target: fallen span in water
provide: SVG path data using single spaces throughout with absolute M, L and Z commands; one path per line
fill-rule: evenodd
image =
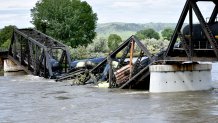
M 101 61 L 98 65 L 91 69 L 90 69 L 94 60 L 89 59 L 87 60 L 77 61 L 73 62 L 71 67 L 73 67 L 73 69 L 67 74 L 63 76 L 58 78 L 56 81 L 70 80 L 74 84 L 80 84 L 95 83 L 106 82 L 109 84 L 108 88 L 135 88 L 148 89 L 149 87 L 149 76 L 150 78 L 149 66 L 159 59 L 162 55 L 163 57 L 163 52 L 160 53 L 156 56 L 152 56 L 150 52 L 147 49 L 135 36 L 132 36 L 123 43 L 115 50 L 111 53 L 109 54 L 107 58 L 96 58 L 96 61 Z M 118 53 L 122 53 L 122 56 L 118 58 L 117 55 Z

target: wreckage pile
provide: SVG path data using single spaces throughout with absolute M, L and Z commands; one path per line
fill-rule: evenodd
M 109 54 L 107 58 L 103 58 L 89 59 L 81 61 L 75 61 L 74 66 L 72 62 L 73 69 L 67 74 L 63 76 L 58 78 L 56 81 L 70 80 L 73 84 L 82 84 L 82 85 L 90 83 L 108 82 L 109 84 L 109 88 L 135 88 L 148 89 L 149 85 L 149 76 L 150 78 L 149 65 L 150 65 L 154 63 L 163 56 L 163 52 L 161 52 L 156 56 L 152 56 L 145 46 L 134 36 L 132 36 L 123 43 L 115 50 L 111 53 Z M 119 53 L 122 52 L 122 54 L 121 58 L 117 58 L 117 54 Z M 99 63 L 97 66 L 93 67 L 95 63 Z M 136 53 L 138 57 L 133 57 Z

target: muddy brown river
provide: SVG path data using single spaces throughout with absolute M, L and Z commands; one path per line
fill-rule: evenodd
M 59 83 L 30 75 L 8 76 L 0 76 L 0 123 L 89 123 L 152 123 L 188 123 L 186 122 L 195 123 L 199 122 L 202 123 L 218 123 L 218 64 L 214 64 L 212 72 L 213 85 L 214 89 L 207 91 L 190 92 L 172 93 L 152 94 L 145 91 L 112 89 L 104 88 L 96 88 L 91 85 L 81 86 L 71 86 L 67 83 Z

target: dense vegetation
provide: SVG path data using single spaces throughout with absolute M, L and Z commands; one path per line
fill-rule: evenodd
M 165 28 L 161 33 L 163 38 L 169 40 L 170 40 L 174 30 L 171 28 Z
M 93 43 L 89 44 L 88 47 L 80 46 L 76 48 L 70 48 L 71 56 L 74 59 L 80 59 L 96 57 L 105 57 L 109 52 L 110 54 L 111 50 L 107 45 L 108 45 L 107 39 L 104 38 L 94 39 Z M 160 39 L 158 40 L 153 38 L 151 39 L 145 39 L 141 40 L 142 44 L 143 44 L 147 47 L 150 52 L 150 53 L 155 54 L 159 52 L 162 49 L 166 48 L 168 46 L 169 42 L 168 40 Z M 140 49 L 139 51 L 136 47 L 135 54 L 139 53 Z M 103 43 L 98 43 L 102 41 L 106 41 Z M 122 55 L 122 53 L 117 55 L 119 56 L 118 57 Z M 121 44 L 123 41 L 120 43 Z M 100 44 L 102 45 L 97 45 Z M 100 47 L 102 48 L 99 48 Z
M 4 28 L 0 30 L 0 48 L 5 49 L 7 49 L 9 46 L 11 40 L 13 29 L 15 26 L 9 25 L 10 26 L 5 26 Z
M 39 30 L 57 39 L 61 40 L 66 44 L 74 48 L 75 48 L 80 45 L 85 46 L 92 42 L 92 41 L 96 35 L 95 29 L 96 27 L 97 18 L 97 14 L 92 11 L 92 7 L 85 1 L 75 0 L 41 0 L 39 1 L 38 1 L 33 9 L 31 9 L 32 22 L 35 27 Z
M 118 47 L 124 40 L 122 40 L 120 36 L 116 34 L 110 34 L 109 36 L 105 38 L 105 37 L 96 38 L 93 43 L 89 44 L 87 48 L 83 46 L 81 46 L 75 49 L 71 49 L 72 57 L 76 59 L 80 59 L 94 57 L 105 56 L 110 52 Z M 159 36 L 161 35 L 153 29 L 149 28 L 146 28 L 146 29 L 136 32 L 136 34 L 135 35 L 139 37 L 141 41 L 148 49 L 152 54 L 156 54 L 157 53 L 162 49 L 166 48 L 168 46 L 170 37 L 171 37 L 173 31 L 174 30 L 170 28 L 162 29 L 164 30 L 160 33 L 164 35 L 163 36 Z M 139 53 L 139 51 L 136 47 L 136 55 L 138 51 Z M 122 53 L 118 55 L 121 56 L 122 54 Z M 130 34 L 129 37 L 131 36 Z
M 153 38 L 158 40 L 159 38 L 160 40 L 160 37 L 159 33 L 154 30 L 155 29 L 149 28 L 147 29 L 141 30 L 137 32 L 136 31 L 136 35 L 140 40 L 145 39 L 152 39 Z
M 110 36 L 108 38 L 108 48 L 112 51 L 116 49 L 122 41 L 121 37 L 119 35 L 115 34 L 110 34 Z

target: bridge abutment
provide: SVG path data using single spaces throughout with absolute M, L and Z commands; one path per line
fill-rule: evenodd
M 180 65 L 153 65 L 149 67 L 150 71 L 150 87 L 149 91 L 154 93 L 169 92 L 192 91 L 207 90 L 208 90 L 212 88 L 211 84 L 212 80 L 211 77 L 211 73 L 212 65 L 210 64 L 182 64 Z
M 23 68 L 22 70 L 21 66 L 19 66 L 9 59 L 5 59 L 4 62 L 4 72 L 12 72 L 23 71 Z

